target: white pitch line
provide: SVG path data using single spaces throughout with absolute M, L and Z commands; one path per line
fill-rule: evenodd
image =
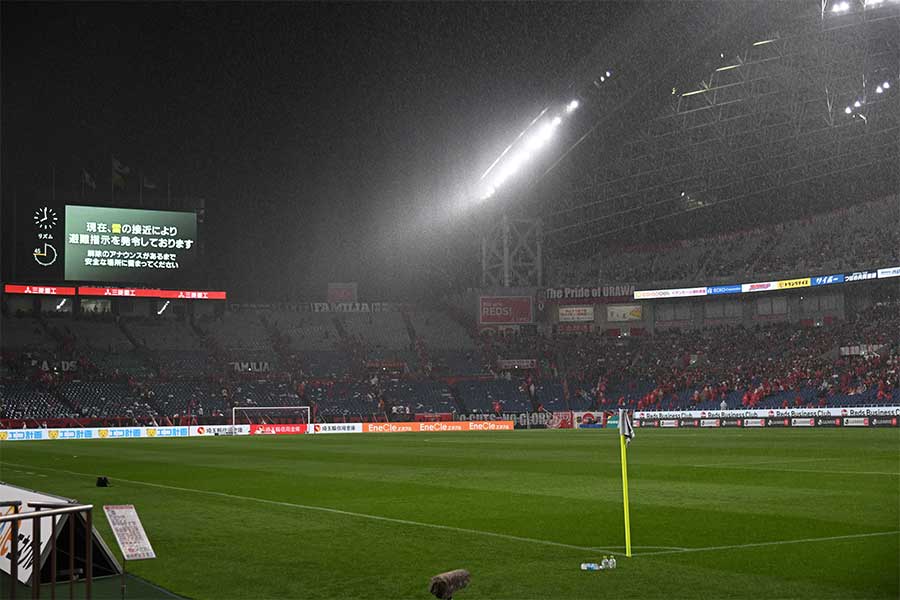
M 642 552 L 638 556 L 652 556 L 726 550 L 796 544 L 822 542 L 873 537 L 899 535 L 900 531 L 887 531 L 885 532 L 877 532 L 813 538 L 808 538 L 744 544 L 729 545 L 682 549 L 683 550 L 669 550 L 653 552 Z
M 356 512 L 320 506 L 300 504 L 206 490 L 169 485 L 115 477 L 118 481 L 151 487 L 227 498 L 232 499 L 327 513 L 398 524 L 480 535 L 497 538 L 590 552 L 602 552 L 624 556 L 623 552 L 614 551 L 608 548 L 581 546 L 552 541 L 481 530 L 415 521 Z M 55 468 L 30 466 L 32 468 L 88 477 L 94 477 L 95 475 L 79 472 Z M 26 466 L 3 461 L 2 464 L 17 466 Z M 660 548 L 663 546 L 647 546 L 647 548 Z
M 722 466 L 720 467 L 693 465 L 699 468 L 708 468 L 713 469 L 717 468 L 726 469 L 749 470 L 765 471 L 807 473 L 830 474 L 867 475 L 887 476 L 900 477 L 900 473 L 896 472 L 866 471 L 835 470 L 817 469 L 783 469 L 774 467 L 736 466 Z
M 794 463 L 824 461 L 843 460 L 838 458 L 810 458 L 806 459 L 790 459 L 772 460 L 748 462 L 714 463 L 689 465 L 696 468 L 707 467 L 741 466 L 749 466 L 769 464 Z
M 608 548 L 580 546 L 552 541 L 474 529 L 414 521 L 324 507 L 286 502 L 199 489 L 168 485 L 116 477 L 116 480 L 132 484 L 239 500 L 300 509 L 413 526 L 465 533 L 589 552 L 603 552 L 624 557 L 624 552 L 614 551 Z M 633 556 L 651 556 L 769 546 L 818 542 L 892 535 L 900 534 L 900 531 L 891 531 L 816 538 L 811 538 L 722 546 L 695 548 L 656 546 L 631 546 L 636 549 L 645 548 L 668 548 L 665 550 L 639 553 Z M 0 461 L 0 464 L 22 467 L 28 466 L 31 468 L 94 478 L 92 474 L 48 467 L 38 467 Z M 612 546 L 618 549 L 622 546 Z

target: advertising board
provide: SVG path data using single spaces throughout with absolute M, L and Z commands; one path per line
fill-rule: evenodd
M 364 433 L 395 433 L 426 432 L 469 431 L 510 431 L 514 429 L 514 422 L 510 420 L 500 420 L 496 421 L 454 421 L 420 422 L 384 423 L 362 423 Z
M 480 296 L 479 300 L 478 323 L 484 325 L 504 325 L 527 324 L 533 322 L 533 299 L 529 296 Z
M 607 322 L 618 322 L 641 321 L 643 318 L 642 305 L 609 305 L 607 308 Z
M 594 314 L 594 306 L 590 305 L 588 306 L 573 305 L 569 306 L 559 306 L 559 322 L 562 323 L 589 322 L 593 322 L 595 317 Z
M 778 289 L 793 289 L 797 288 L 810 287 L 811 283 L 810 278 L 800 278 L 785 280 L 781 280 L 777 282 Z
M 287 435 L 306 434 L 308 428 L 307 424 L 251 424 L 249 427 L 249 435 Z

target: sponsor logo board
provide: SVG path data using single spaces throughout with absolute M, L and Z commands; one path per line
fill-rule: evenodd
M 478 319 L 480 324 L 487 325 L 502 325 L 525 324 L 533 322 L 533 304 L 531 296 L 480 296 L 479 301 L 479 308 Z
M 878 275 L 877 271 L 857 271 L 845 275 L 844 278 L 845 282 L 855 282 L 876 279 Z
M 771 281 L 767 282 L 746 283 L 741 284 L 741 291 L 744 293 L 760 292 L 778 289 L 778 281 Z
M 559 306 L 559 322 L 564 323 L 589 322 L 593 322 L 595 317 L 594 314 L 594 306 L 591 305 L 587 306 L 574 305 L 570 306 Z
M 638 300 L 645 299 L 670 298 L 703 296 L 707 295 L 707 287 L 695 287 L 693 288 L 682 288 L 655 290 L 636 290 L 634 293 L 634 299 Z
M 801 278 L 785 280 L 781 280 L 777 282 L 778 289 L 792 289 L 797 288 L 810 287 L 811 283 L 810 278 Z
M 364 433 L 398 433 L 421 432 L 468 431 L 510 431 L 514 429 L 514 422 L 510 420 L 502 420 L 498 421 L 455 421 L 421 422 L 385 423 L 362 423 Z
M 305 424 L 250 424 L 249 429 L 250 435 L 286 435 L 303 434 L 307 433 L 308 426 Z
M 607 322 L 620 322 L 639 321 L 643 320 L 642 305 L 611 305 L 607 307 Z
M 316 434 L 349 433 L 359 433 L 363 432 L 363 423 L 317 423 L 312 426 L 309 432 Z
M 886 268 L 882 269 L 878 269 L 877 274 L 877 278 L 887 278 L 900 277 L 900 266 L 895 267 Z
M 865 417 L 850 417 L 843 419 L 843 426 L 848 427 L 869 427 L 869 418 Z
M 844 274 L 832 274 L 834 275 L 820 276 L 816 276 L 811 278 L 811 285 L 815 286 L 837 284 L 844 283 Z
M 743 289 L 741 284 L 734 284 L 732 285 L 726 285 L 708 286 L 707 291 L 707 295 L 733 294 L 742 293 Z
M 815 427 L 816 423 L 814 418 L 792 418 L 791 421 L 791 427 Z

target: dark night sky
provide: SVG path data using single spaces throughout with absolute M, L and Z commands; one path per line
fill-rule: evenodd
M 47 195 L 50 162 L 56 165 L 57 195 L 78 202 L 80 169 L 87 168 L 98 180 L 97 202 L 109 202 L 109 154 L 163 182 L 171 171 L 174 194 L 207 198 L 210 283 L 239 291 L 251 281 L 269 291 L 264 296 L 320 297 L 328 280 L 360 280 L 362 295 L 374 300 L 405 293 L 411 281 L 410 270 L 399 264 L 418 252 L 401 235 L 414 214 L 460 197 L 500 149 L 550 99 L 559 99 L 572 69 L 630 10 L 614 3 L 336 4 L 26 4 L 2 3 L 2 185 L 5 212 L 13 190 L 21 197 Z

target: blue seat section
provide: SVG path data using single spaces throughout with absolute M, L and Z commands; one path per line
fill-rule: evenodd
M 69 417 L 75 417 L 75 412 L 61 404 L 45 387 L 39 384 L 27 382 L 13 382 L 9 383 L 0 383 L 0 418 L 9 419 L 45 419 Z
M 502 411 L 513 412 L 529 411 L 533 409 L 532 403 L 525 392 L 521 388 L 523 382 L 501 380 L 486 381 L 467 381 L 459 382 L 458 387 L 460 399 L 465 409 L 470 412 L 492 412 L 494 408 L 494 402 L 499 402 Z

